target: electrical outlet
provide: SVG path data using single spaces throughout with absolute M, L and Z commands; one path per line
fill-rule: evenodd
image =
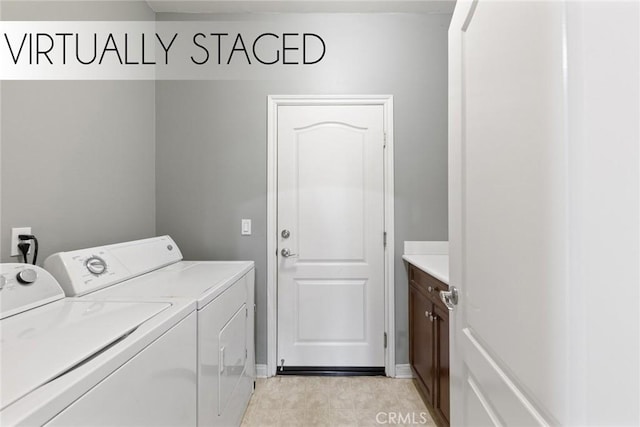
M 11 239 L 11 249 L 10 256 L 20 256 L 22 252 L 19 252 L 18 246 L 17 246 L 20 242 L 17 235 L 26 234 L 32 234 L 31 227 L 19 227 L 17 228 L 12 228 Z M 30 247 L 28 253 L 31 254 L 33 247 Z

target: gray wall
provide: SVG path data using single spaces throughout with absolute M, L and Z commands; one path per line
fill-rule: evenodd
M 155 82 L 111 81 L 6 81 L 2 83 L 0 131 L 2 153 L 0 171 L 1 193 L 0 220 L 1 262 L 14 262 L 18 259 L 9 256 L 11 227 L 30 226 L 40 241 L 40 265 L 46 256 L 54 252 L 152 236 L 155 232 Z M 2 16 L 3 20 L 155 20 L 155 13 L 143 2 L 13 2 L 2 1 Z
M 337 15 L 280 15 L 267 18 L 270 22 L 279 22 L 285 31 L 287 25 L 321 27 L 324 35 L 333 40 L 343 40 L 342 57 L 321 74 L 309 73 L 288 81 L 157 81 L 156 86 L 156 167 L 157 233 L 173 235 L 187 259 L 251 259 L 257 262 L 257 363 L 266 363 L 266 166 L 267 94 L 394 94 L 395 140 L 395 219 L 396 257 L 395 264 L 397 363 L 408 363 L 407 320 L 407 275 L 401 258 L 404 240 L 447 240 L 447 30 L 451 15 L 386 14 L 382 15 Z M 240 218 L 252 218 L 254 234 L 249 237 L 240 235 Z M 159 20 L 179 21 L 193 19 L 193 15 L 158 14 Z M 334 43 L 327 48 L 339 48 Z M 260 19 L 252 15 L 246 19 Z
M 10 228 L 30 225 L 41 240 L 41 261 L 52 252 L 134 239 L 167 233 L 175 238 L 188 259 L 254 259 L 257 264 L 257 362 L 266 364 L 266 97 L 270 94 L 393 94 L 395 106 L 396 287 L 397 363 L 407 363 L 407 278 L 401 257 L 404 240 L 441 240 L 447 238 L 446 136 L 447 128 L 447 28 L 451 15 L 386 14 L 382 15 L 313 15 L 236 16 L 230 19 L 265 19 L 278 25 L 321 28 L 328 39 L 344 41 L 346 56 L 333 61 L 320 73 L 308 73 L 290 81 L 161 81 L 155 82 L 111 81 L 3 82 L 1 97 L 0 219 L 2 263 L 16 260 L 9 256 Z M 3 20 L 153 20 L 155 14 L 142 2 L 1 2 Z M 253 236 L 240 236 L 240 218 L 253 218 Z M 158 14 L 161 20 L 190 20 L 194 15 Z

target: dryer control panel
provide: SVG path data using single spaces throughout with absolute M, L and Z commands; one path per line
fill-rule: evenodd
M 0 319 L 5 318 L 53 301 L 64 298 L 64 292 L 53 276 L 42 268 L 34 265 L 19 263 L 7 263 L 5 264 L 0 264 Z
M 147 239 L 53 254 L 45 260 L 44 266 L 59 282 L 67 296 L 80 296 L 121 282 L 182 260 L 182 254 L 174 241 L 168 236 L 161 236 L 155 238 Z

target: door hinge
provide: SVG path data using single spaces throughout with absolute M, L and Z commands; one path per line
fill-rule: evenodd
M 387 134 L 385 131 L 383 134 L 383 148 L 386 148 L 387 144 Z
M 388 341 L 387 334 L 388 333 L 384 332 L 384 347 L 386 350 L 388 343 Z
M 249 318 L 248 317 L 248 307 L 245 307 L 245 317 Z
M 387 245 L 387 233 L 385 230 L 383 233 L 383 246 L 386 247 Z
M 248 351 L 245 347 L 245 359 L 249 358 L 248 357 Z

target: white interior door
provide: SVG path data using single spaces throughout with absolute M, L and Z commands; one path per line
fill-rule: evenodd
M 277 163 L 278 285 L 278 314 L 277 359 L 289 367 L 384 367 L 384 199 L 383 188 L 384 112 L 382 105 L 299 105 L 278 107 Z
M 639 3 L 626 1 L 524 1 L 458 0 L 449 33 L 450 110 L 449 159 L 450 283 L 459 288 L 460 299 L 451 326 L 452 385 L 451 420 L 454 426 L 501 425 L 602 425 L 640 425 L 640 307 L 638 294 L 640 278 L 639 163 L 640 70 Z
M 567 148 L 564 131 L 563 4 L 559 2 L 513 2 L 480 0 L 475 2 L 458 1 L 450 29 L 450 218 L 451 284 L 459 289 L 460 299 L 452 324 L 452 424 L 458 426 L 500 425 L 515 426 L 565 424 L 568 404 L 566 388 L 570 378 L 569 293 L 567 261 Z

